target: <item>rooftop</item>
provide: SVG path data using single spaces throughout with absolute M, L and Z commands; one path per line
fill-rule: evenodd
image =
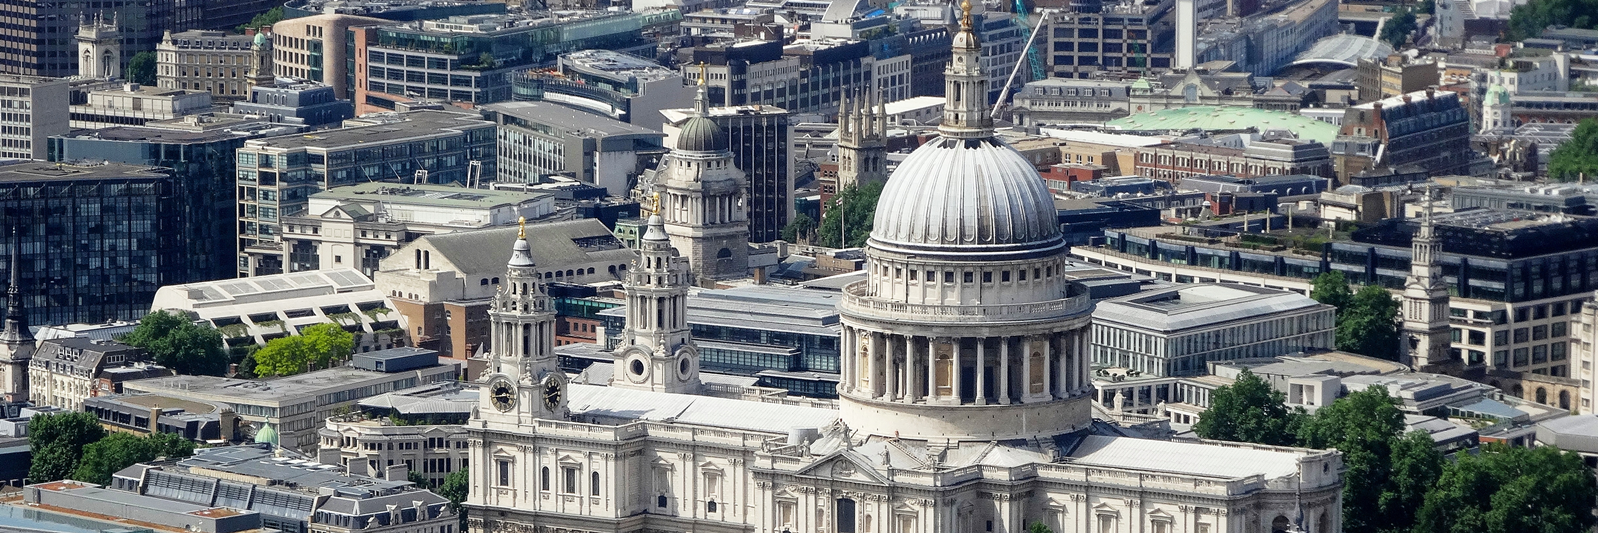
M 492 123 L 484 120 L 476 113 L 430 110 L 420 110 L 390 115 L 385 123 L 318 131 L 301 135 L 290 135 L 247 141 L 247 147 L 272 150 L 290 150 L 312 148 L 331 150 L 360 145 L 372 145 L 404 140 L 412 140 L 445 136 L 458 135 L 463 128 L 482 127 L 491 127 Z
M 185 395 L 196 394 L 215 398 L 221 401 L 284 405 L 299 403 L 330 392 L 360 388 L 360 384 L 372 381 L 390 381 L 405 375 L 362 370 L 351 367 L 337 367 L 273 379 L 254 380 L 205 376 L 182 375 L 141 380 L 125 384 L 131 390 L 167 394 Z
M 479 107 L 486 111 L 499 113 L 525 121 L 544 125 L 570 133 L 594 137 L 604 137 L 622 135 L 658 135 L 663 137 L 664 133 L 563 105 L 549 102 L 537 101 L 520 101 L 516 102 L 502 102 Z
M 528 241 L 534 261 L 543 265 L 571 265 L 596 260 L 591 254 L 603 254 L 607 257 L 630 258 L 635 256 L 633 251 L 627 248 L 597 219 L 576 220 L 531 224 L 527 226 Z M 503 273 L 519 228 L 515 226 L 487 228 L 421 236 L 416 242 L 426 242 L 463 275 L 471 276 L 488 275 L 497 276 Z
M 404 415 L 443 414 L 469 414 L 478 404 L 478 388 L 471 386 L 464 386 L 458 382 L 441 382 L 392 392 L 360 400 L 357 404 L 363 409 L 383 409 L 392 410 Z
M 644 58 L 616 51 L 598 49 L 594 50 L 583 50 L 562 55 L 560 59 L 579 67 L 607 73 L 612 75 L 632 77 L 647 80 L 663 79 L 679 75 L 676 71 Z
M 1296 132 L 1300 139 L 1313 140 L 1329 146 L 1338 134 L 1338 126 L 1292 113 L 1235 106 L 1197 106 L 1162 110 L 1136 114 L 1106 122 L 1105 125 L 1132 131 L 1181 131 L 1202 130 L 1217 131 L 1255 129 L 1261 131 L 1280 129 Z
M 261 276 L 249 278 L 228 279 L 163 287 L 162 292 L 182 293 L 191 306 L 208 306 L 274 300 L 289 297 L 299 297 L 371 290 L 375 285 L 357 270 L 341 270 L 322 270 Z
M 406 480 L 387 481 L 366 477 L 345 475 L 343 467 L 319 463 L 314 461 L 278 456 L 269 445 L 245 445 L 196 449 L 193 456 L 175 462 L 178 466 L 188 468 L 190 472 L 211 477 L 222 477 L 193 471 L 197 469 L 228 474 L 234 480 L 253 478 L 260 481 L 260 485 L 279 486 L 314 492 L 320 488 L 363 487 L 379 490 L 391 490 L 410 485 Z
M 0 183 L 15 182 L 48 182 L 94 180 L 145 179 L 168 178 L 167 172 L 156 168 L 116 163 L 90 164 L 67 164 L 38 161 L 17 160 L 9 162 L 0 162 Z
M 671 422 L 721 428 L 784 434 L 794 427 L 824 427 L 840 417 L 836 410 L 703 396 L 651 392 L 592 385 L 573 384 L 569 387 L 570 397 L 568 404 L 574 419 L 591 423 L 612 424 L 634 421 Z
M 369 182 L 326 190 L 312 194 L 312 198 L 352 201 L 378 202 L 448 208 L 467 209 L 486 209 L 505 206 L 512 206 L 552 194 L 493 189 L 469 189 L 448 185 L 422 184 L 398 184 Z
M 1323 305 L 1301 294 L 1259 287 L 1231 284 L 1185 284 L 1180 286 L 1145 292 L 1125 297 L 1101 301 L 1093 313 L 1094 319 L 1163 332 L 1170 332 L 1274 314 L 1295 311 Z
M 1393 49 L 1389 44 L 1373 38 L 1351 33 L 1340 33 L 1317 40 L 1311 47 L 1298 55 L 1291 65 L 1314 63 L 1333 63 L 1349 67 L 1357 67 L 1359 59 L 1379 60 L 1393 53 Z
M 1261 475 L 1268 479 L 1275 479 L 1298 474 L 1300 456 L 1295 453 L 1258 447 L 1192 443 L 1089 435 L 1071 454 L 1071 463 L 1116 468 L 1232 478 Z

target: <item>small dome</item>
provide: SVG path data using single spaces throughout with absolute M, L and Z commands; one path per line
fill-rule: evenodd
M 965 139 L 942 137 L 925 144 L 906 158 L 893 172 L 878 201 L 871 238 L 874 247 L 907 251 L 962 252 L 1014 252 L 1040 250 L 1058 246 L 1062 243 L 1052 194 L 1032 164 L 1012 147 L 995 138 Z
M 1487 91 L 1484 100 L 1484 105 L 1506 105 L 1510 104 L 1510 95 L 1506 88 L 1501 85 L 1493 84 Z
M 265 443 L 275 445 L 279 445 L 279 434 L 271 424 L 264 424 L 256 433 L 254 443 Z
M 259 32 L 255 34 L 253 44 L 256 46 L 263 46 L 267 44 L 268 40 L 266 34 L 263 32 Z
M 679 132 L 676 145 L 676 150 L 710 152 L 718 152 L 728 150 L 730 144 L 726 132 L 716 123 L 711 119 L 701 116 L 695 116 L 688 119 L 682 126 Z

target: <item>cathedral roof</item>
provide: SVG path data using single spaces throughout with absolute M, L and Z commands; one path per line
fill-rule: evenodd
M 819 428 L 831 423 L 840 416 L 836 410 L 704 396 L 645 391 L 603 386 L 574 384 L 569 386 L 568 406 L 575 420 L 603 424 L 618 424 L 641 420 L 661 422 L 665 421 L 709 427 L 785 434 L 794 427 Z
M 954 250 L 1054 246 L 1061 241 L 1052 194 L 1032 164 L 1012 147 L 996 138 L 966 139 L 943 137 L 919 147 L 894 170 L 880 197 L 871 236 L 875 247 Z
M 718 152 L 728 150 L 730 145 L 728 135 L 720 125 L 705 116 L 695 115 L 684 122 L 678 134 L 676 149 L 685 151 Z

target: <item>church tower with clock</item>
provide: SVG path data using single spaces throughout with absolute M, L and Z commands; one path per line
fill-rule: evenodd
M 507 265 L 506 282 L 500 288 L 490 305 L 491 341 L 488 366 L 482 375 L 478 414 L 484 427 L 508 429 L 529 424 L 534 419 L 566 419 L 566 381 L 553 350 L 553 341 L 556 313 L 544 279 L 531 254 L 524 221 Z

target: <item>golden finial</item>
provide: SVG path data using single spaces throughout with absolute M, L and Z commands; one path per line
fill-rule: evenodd
M 700 74 L 698 84 L 702 86 L 707 85 L 707 64 L 702 61 L 698 63 Z
M 652 206 L 649 210 L 651 214 L 658 214 L 660 210 L 660 194 L 661 193 L 657 192 L 652 195 Z
M 962 16 L 961 23 L 964 28 L 973 30 L 974 26 L 971 16 L 972 5 L 969 0 L 962 0 L 961 6 L 962 12 Z
M 526 239 L 525 227 L 526 221 L 525 217 L 519 217 L 518 221 L 519 229 L 518 239 Z

